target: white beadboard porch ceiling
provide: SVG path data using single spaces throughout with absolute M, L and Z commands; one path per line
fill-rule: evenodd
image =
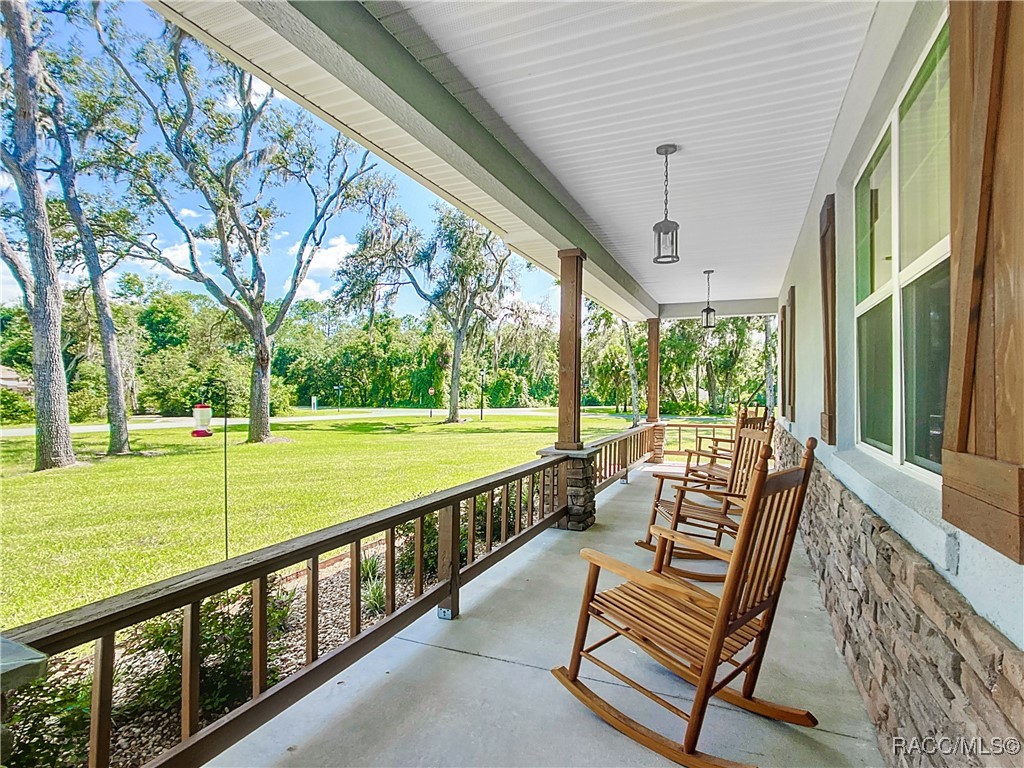
M 703 269 L 714 268 L 713 295 L 734 300 L 777 296 L 838 111 L 875 7 L 874 2 L 712 3 L 478 2 L 365 2 L 396 39 L 577 216 L 654 299 L 662 304 L 704 301 Z M 680 264 L 654 266 L 652 225 L 662 217 L 662 162 L 654 147 L 671 141 L 682 148 L 671 160 L 670 215 L 681 224 Z

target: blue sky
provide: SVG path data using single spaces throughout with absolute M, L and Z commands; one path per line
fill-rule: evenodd
M 272 300 L 282 295 L 293 268 L 296 245 L 308 222 L 309 200 L 293 187 L 279 190 L 275 196 L 284 216 L 274 228 L 270 252 L 263 259 L 268 276 L 268 292 Z M 327 298 L 333 286 L 332 272 L 342 258 L 351 251 L 365 219 L 359 211 L 344 211 L 333 220 L 325 242 L 325 248 L 315 257 L 308 276 L 298 292 L 299 297 Z M 399 189 L 399 203 L 423 232 L 431 232 L 437 196 L 379 158 L 375 158 L 377 170 L 395 179 Z M 526 268 L 526 262 L 516 257 L 519 268 L 522 298 L 529 302 L 553 304 L 554 280 L 541 270 Z M 163 23 L 157 14 L 142 3 L 130 2 L 123 5 L 121 18 L 126 27 L 134 31 L 154 36 L 158 35 Z M 176 289 L 204 292 L 202 287 L 159 266 L 141 262 L 129 262 L 118 266 L 109 276 L 112 281 L 125 272 L 159 276 Z M 164 253 L 184 265 L 186 256 L 183 239 L 166 217 L 157 217 L 152 228 Z M 174 207 L 188 225 L 197 225 L 212 218 L 197 195 L 183 194 L 175 196 Z M 417 314 L 423 311 L 425 304 L 406 286 L 400 293 L 394 308 L 398 314 Z M 0 302 L 8 304 L 20 301 L 20 294 L 6 266 L 0 268 Z M 17 204 L 17 199 L 11 178 L 0 170 L 0 201 Z M 97 45 L 89 34 L 78 34 L 85 56 L 96 55 Z M 85 181 L 80 185 L 83 192 L 97 191 L 97 181 Z M 10 55 L 9 46 L 3 45 L 3 59 L 6 67 Z M 327 137 L 333 129 L 315 118 Z M 60 193 L 55 183 L 47 182 L 48 189 L 55 194 Z M 208 271 L 215 275 L 219 273 L 216 267 L 206 261 Z M 208 257 L 212 250 L 208 246 L 203 255 Z M 67 37 L 58 29 L 58 39 Z

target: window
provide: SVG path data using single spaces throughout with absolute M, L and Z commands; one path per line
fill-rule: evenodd
M 894 462 L 941 474 L 941 454 L 950 332 L 950 154 L 948 31 L 944 25 L 902 96 L 855 186 L 857 383 L 858 387 L 858 443 L 890 455 Z

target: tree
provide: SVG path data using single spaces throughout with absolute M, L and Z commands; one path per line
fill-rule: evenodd
M 452 338 L 448 423 L 458 422 L 462 360 L 471 324 L 479 315 L 493 318 L 505 295 L 512 290 L 516 282 L 514 272 L 508 268 L 512 253 L 498 238 L 462 213 L 448 206 L 438 205 L 434 233 L 426 242 L 395 201 L 396 188 L 392 182 L 378 183 L 368 197 L 371 223 L 361 231 L 357 251 L 345 260 L 335 275 L 340 284 L 335 293 L 335 300 L 352 309 L 373 311 L 378 304 L 392 302 L 401 286 L 411 286 L 418 297 L 430 306 L 447 326 Z
M 355 160 L 356 147 L 336 131 L 323 144 L 320 126 L 296 105 L 289 108 L 272 106 L 274 94 L 250 75 L 169 25 L 159 39 L 128 44 L 115 28 L 109 36 L 104 25 L 113 23 L 95 12 L 92 19 L 100 45 L 125 78 L 158 139 L 150 145 L 141 124 L 124 126 L 120 136 L 107 135 L 107 165 L 130 183 L 139 199 L 167 218 L 183 237 L 188 263 L 178 263 L 150 241 L 137 243 L 146 258 L 200 285 L 236 317 L 250 337 L 253 356 L 249 406 L 249 442 L 270 440 L 271 363 L 275 336 L 286 317 L 335 216 L 360 202 L 362 183 L 374 167 L 365 151 Z M 269 311 L 265 259 L 270 251 L 272 230 L 282 213 L 268 194 L 275 185 L 301 188 L 309 197 L 308 223 L 297 244 L 290 277 L 283 298 Z M 174 204 L 173 190 L 199 195 L 213 222 L 189 227 Z M 200 243 L 213 242 L 216 276 L 201 261 Z
M 627 320 L 621 320 L 621 324 L 626 352 L 630 384 L 633 427 L 637 426 L 639 422 L 639 403 L 638 398 L 639 386 L 635 355 L 632 342 L 629 324 Z
M 0 162 L 14 180 L 21 206 L 21 222 L 25 237 L 24 243 L 10 243 L 4 230 L 0 229 L 0 257 L 11 270 L 22 291 L 24 304 L 32 327 L 34 396 L 36 419 L 36 451 L 35 468 L 39 470 L 68 466 L 76 463 L 70 433 L 67 383 L 63 366 L 61 339 L 63 299 L 43 183 L 39 176 L 40 94 L 44 76 L 41 59 L 33 34 L 31 16 L 24 0 L 4 0 L 0 5 L 3 15 L 1 23 L 11 51 L 11 67 L 3 77 L 9 83 L 13 104 L 5 98 L 3 106 L 5 129 L 0 145 Z M 27 251 L 28 263 L 22 257 Z
M 111 301 L 105 282 L 105 270 L 101 261 L 98 240 L 90 216 L 86 213 L 77 183 L 79 165 L 72 142 L 72 133 L 81 138 L 101 129 L 105 117 L 117 110 L 120 98 L 111 91 L 103 92 L 101 84 L 111 82 L 107 72 L 86 79 L 86 106 L 76 110 L 74 116 L 69 115 L 66 96 L 56 78 L 44 72 L 47 88 L 47 96 L 45 110 L 46 122 L 59 149 L 55 160 L 56 172 L 60 183 L 67 212 L 73 224 L 81 254 L 87 269 L 99 329 L 105 375 L 107 414 L 109 425 L 108 453 L 112 455 L 130 453 L 130 446 L 123 371 Z M 91 68 L 84 67 L 81 61 L 61 62 L 55 57 L 50 58 L 62 79 L 73 83 L 85 81 L 84 72 L 92 72 Z

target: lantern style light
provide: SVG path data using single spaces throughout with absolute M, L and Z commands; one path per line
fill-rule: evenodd
M 716 321 L 715 316 L 715 311 L 710 304 L 710 277 L 714 270 L 704 270 L 707 281 L 707 306 L 701 312 L 702 327 L 706 329 L 714 329 Z
M 656 152 L 665 159 L 664 184 L 664 219 L 656 223 L 653 228 L 656 241 L 656 254 L 653 260 L 655 264 L 672 264 L 679 261 L 678 248 L 678 242 L 679 224 L 669 219 L 668 203 L 669 191 L 669 156 L 677 151 L 678 147 L 674 144 L 665 144 L 657 147 Z

